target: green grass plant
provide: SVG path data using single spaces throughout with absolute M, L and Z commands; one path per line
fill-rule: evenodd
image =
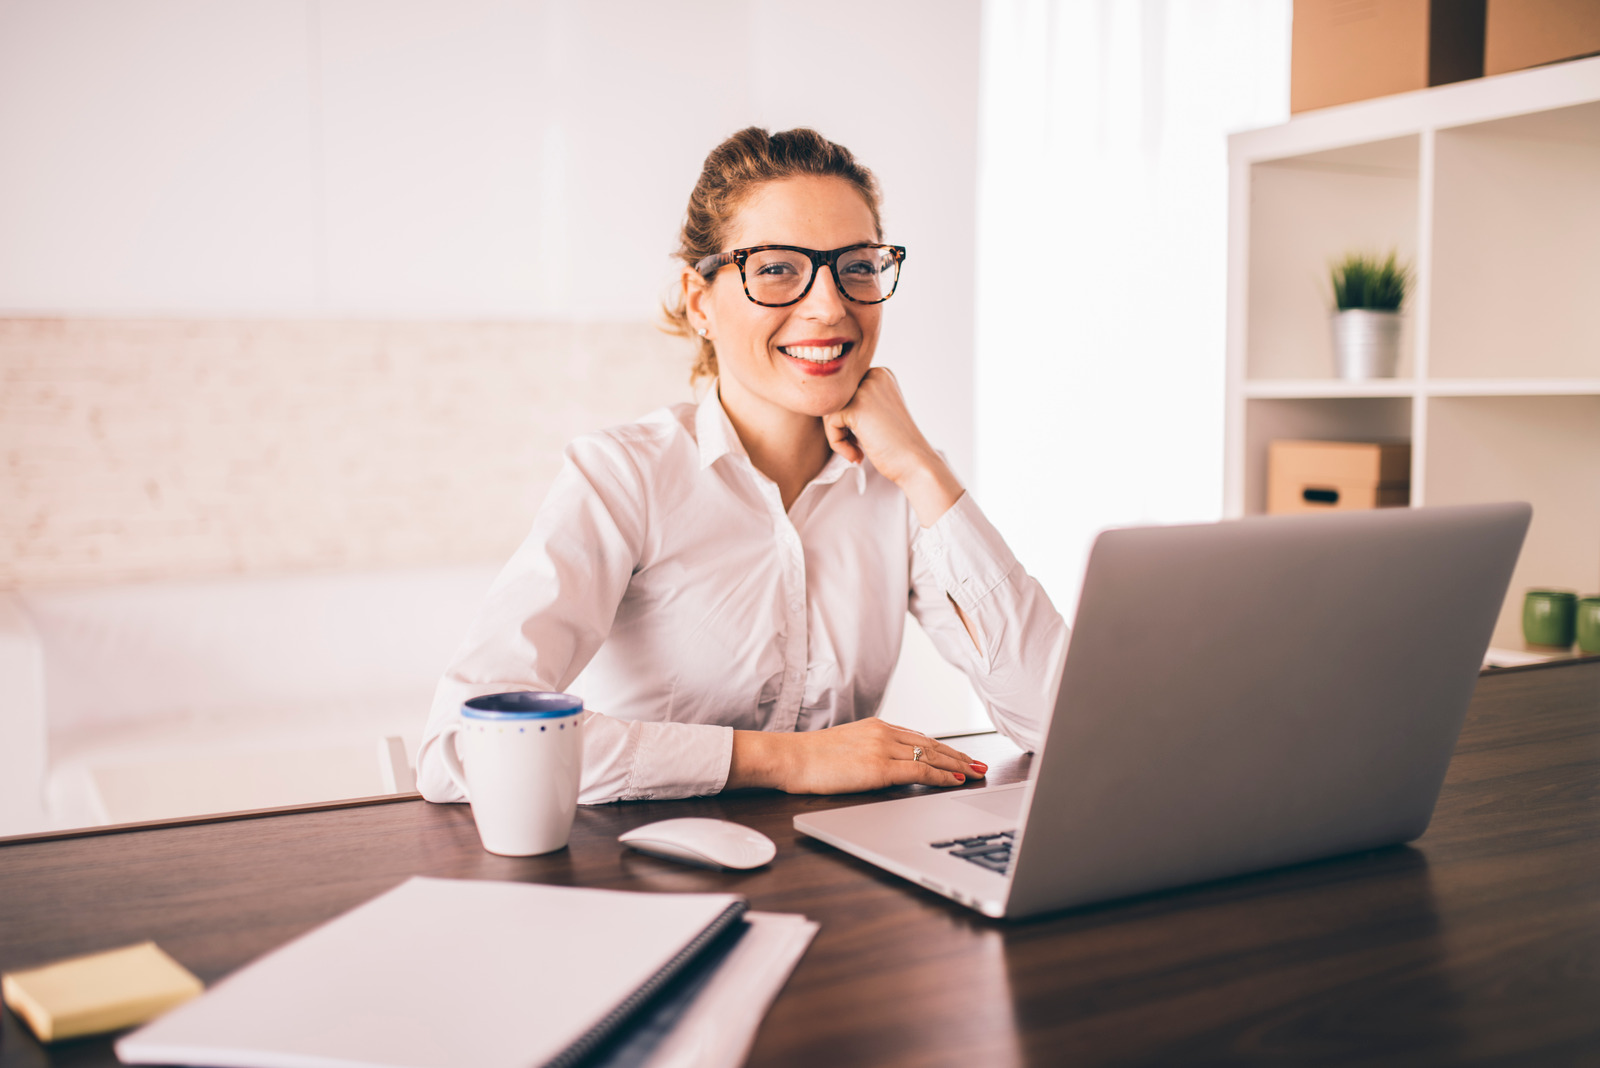
M 1392 251 L 1382 260 L 1375 254 L 1351 253 L 1331 265 L 1330 272 L 1337 309 L 1341 311 L 1355 309 L 1396 312 L 1401 309 L 1411 277 L 1410 266 L 1398 263 L 1396 252 Z

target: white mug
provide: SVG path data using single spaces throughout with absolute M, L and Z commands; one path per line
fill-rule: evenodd
M 488 852 L 509 856 L 527 856 L 555 851 L 567 845 L 577 803 L 581 763 L 582 699 L 564 693 L 516 692 L 475 697 L 462 706 L 460 719 L 448 725 L 441 736 L 441 752 L 449 775 L 469 799 L 483 846 Z

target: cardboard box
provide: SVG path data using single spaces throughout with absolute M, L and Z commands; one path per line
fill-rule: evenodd
M 1292 30 L 1291 109 L 1293 113 L 1474 78 L 1484 74 L 1485 0 L 1294 0 Z
M 1600 0 L 1488 0 L 1484 62 L 1485 74 L 1495 74 L 1600 53 Z
M 1409 504 L 1410 444 L 1280 440 L 1269 443 L 1267 514 L 1295 514 L 1404 506 Z

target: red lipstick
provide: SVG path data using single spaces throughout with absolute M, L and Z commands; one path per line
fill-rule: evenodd
M 845 337 L 824 339 L 810 339 L 777 346 L 788 362 L 799 367 L 804 373 L 814 376 L 824 376 L 836 373 L 841 370 L 855 343 Z M 838 353 L 830 358 L 818 359 L 808 357 L 823 355 L 828 349 Z

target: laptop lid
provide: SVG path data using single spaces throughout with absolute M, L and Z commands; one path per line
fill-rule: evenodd
M 1249 519 L 1217 524 L 1113 530 L 1099 535 L 1091 554 L 1054 712 L 1015 851 L 1005 915 L 1020 916 L 1414 839 L 1426 829 L 1532 512 L 1527 504 L 1515 503 Z

